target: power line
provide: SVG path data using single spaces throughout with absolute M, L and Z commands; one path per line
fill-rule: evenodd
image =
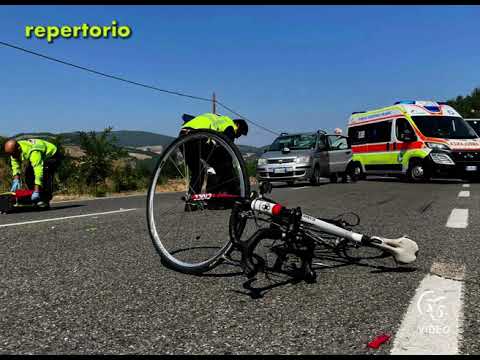
M 207 98 L 188 94 L 170 90 L 163 89 L 153 86 L 119 77 L 78 65 L 42 54 L 8 43 L 0 41 L 0 45 L 15 49 L 20 51 L 46 59 L 55 62 L 59 63 L 82 70 L 98 75 L 123 82 L 142 87 L 161 92 L 169 94 L 193 99 L 203 101 L 211 102 L 213 100 Z M 236 115 L 241 117 L 247 121 L 264 130 L 276 135 L 278 135 L 278 133 L 254 122 L 248 119 L 232 109 L 214 99 L 214 101 L 220 106 Z
M 217 100 L 215 102 L 220 106 L 234 114 L 262 129 L 275 135 L 280 135 L 279 133 L 269 129 L 251 120 L 240 114 L 234 110 L 225 105 Z

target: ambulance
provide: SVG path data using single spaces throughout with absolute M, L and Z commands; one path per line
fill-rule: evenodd
M 416 182 L 428 180 L 432 177 L 449 177 L 467 179 L 477 178 L 480 174 L 480 137 L 455 109 L 443 102 L 406 100 L 397 102 L 393 105 L 375 110 L 351 113 L 348 123 L 348 135 L 353 154 L 352 158 L 354 172 L 359 179 L 363 178 L 367 175 L 390 175 L 406 177 L 412 182 Z

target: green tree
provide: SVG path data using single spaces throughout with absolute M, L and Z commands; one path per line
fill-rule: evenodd
M 475 88 L 469 95 L 465 96 L 460 95 L 453 99 L 448 100 L 446 103 L 456 109 L 464 118 L 480 118 L 480 88 Z
M 97 134 L 95 131 L 85 132 L 79 132 L 80 146 L 85 153 L 80 159 L 80 173 L 87 186 L 94 187 L 95 191 L 95 195 L 102 195 L 105 188 L 105 181 L 113 172 L 113 161 L 127 155 L 126 151 L 116 145 L 117 139 L 112 133 L 112 127 L 108 127 L 102 132 Z

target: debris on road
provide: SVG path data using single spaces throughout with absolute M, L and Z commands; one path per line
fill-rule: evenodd
M 391 336 L 386 334 L 381 334 L 383 335 L 378 336 L 373 340 L 366 345 L 370 348 L 377 349 L 378 349 L 381 345 L 389 340 Z

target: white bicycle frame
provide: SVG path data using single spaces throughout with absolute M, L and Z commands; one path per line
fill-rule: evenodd
M 306 214 L 302 214 L 301 222 L 308 224 L 324 232 L 364 245 L 374 246 L 382 249 L 390 253 L 398 263 L 405 264 L 411 263 L 415 261 L 419 250 L 418 246 L 415 241 L 410 239 L 405 235 L 396 239 L 389 239 L 376 236 L 368 236 L 348 230 Z M 258 212 L 269 215 L 274 216 L 278 215 L 282 209 L 282 205 L 258 198 L 251 201 L 251 209 Z

